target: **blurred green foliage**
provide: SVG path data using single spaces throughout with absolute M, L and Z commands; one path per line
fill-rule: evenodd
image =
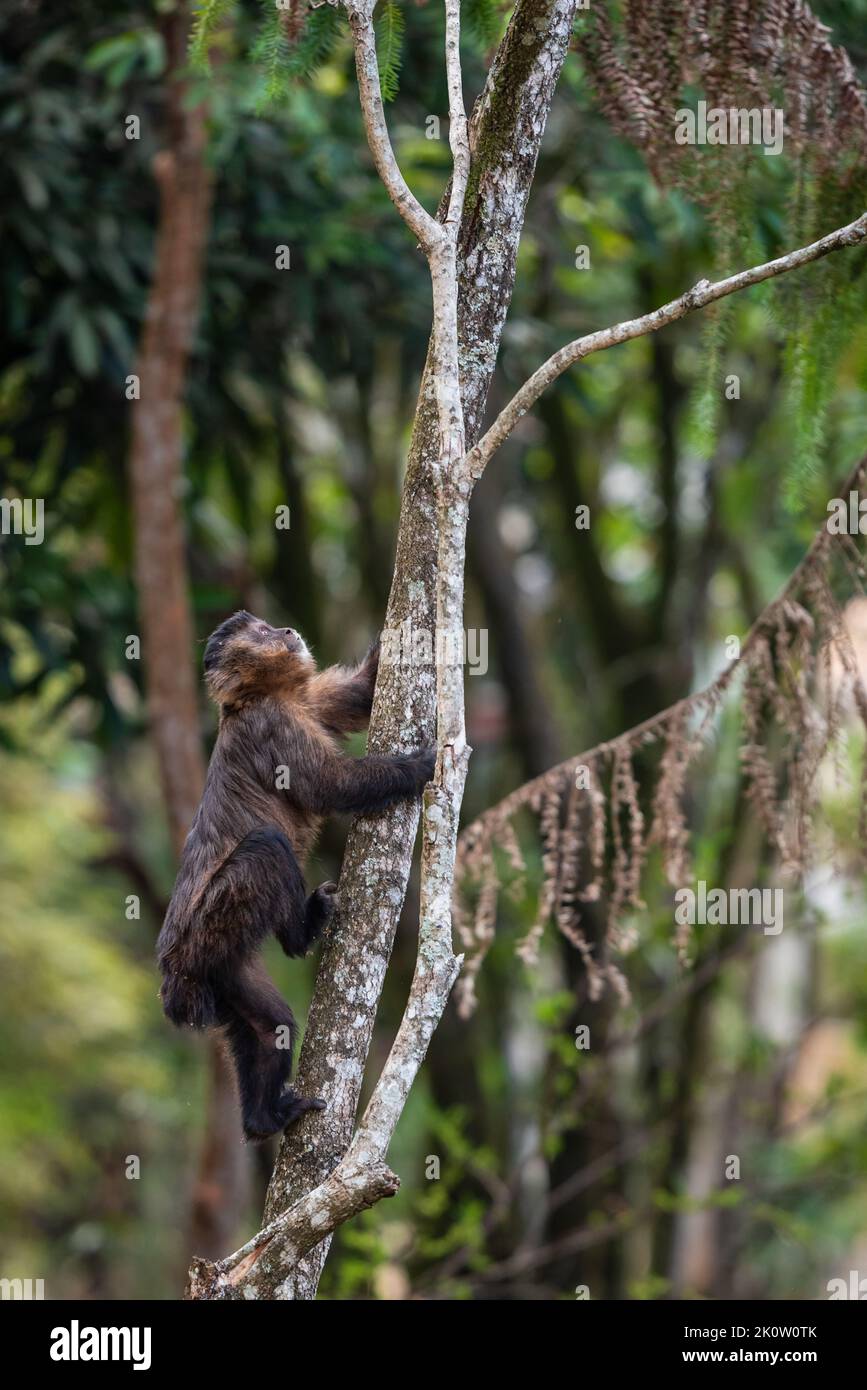
M 0 550 L 0 682 L 4 824 L 0 905 L 0 1230 L 0 1274 L 47 1278 L 50 1296 L 176 1297 L 183 1276 L 186 1210 L 203 1117 L 202 1053 L 162 1022 L 150 951 L 173 873 L 143 715 L 141 676 L 124 643 L 137 629 L 125 463 L 129 423 L 123 383 L 133 368 L 153 257 L 157 202 L 151 163 L 162 141 L 166 92 L 160 9 L 85 0 L 75 8 L 14 4 L 0 16 L 0 209 L 4 327 L 0 351 L 0 493 L 46 498 L 45 544 L 4 536 Z M 447 1014 L 394 1142 L 402 1192 L 338 1235 L 321 1290 L 329 1297 L 567 1298 L 587 1282 L 593 1297 L 823 1297 L 826 1280 L 857 1264 L 865 1213 L 867 951 L 851 780 L 857 740 L 824 790 L 821 864 L 785 934 L 796 942 L 785 1045 L 767 1032 L 765 945 L 698 940 L 695 964 L 705 982 L 691 987 L 671 947 L 671 896 L 652 867 L 637 950 L 626 962 L 631 1004 L 591 1004 L 574 954 L 550 938 L 535 973 L 516 962 L 513 947 L 534 920 L 539 848 L 528 833 L 529 884 L 502 916 L 469 1023 Z M 506 658 L 521 626 L 548 732 L 562 757 L 617 733 L 720 668 L 722 639 L 745 628 L 801 557 L 834 483 L 867 448 L 867 316 L 834 342 L 847 263 L 842 256 L 820 276 L 801 271 L 779 298 L 750 291 L 716 315 L 606 353 L 564 379 L 490 471 L 476 497 L 477 522 L 497 538 L 500 570 L 473 548 L 466 625 L 490 629 L 491 671 L 466 682 L 472 761 L 466 812 L 471 816 L 539 769 Z M 326 661 L 357 655 L 383 620 L 413 399 L 428 343 L 429 294 L 423 262 L 373 174 L 357 111 L 350 53 L 342 27 L 310 80 L 285 89 L 282 58 L 251 64 L 263 7 L 235 6 L 213 60 L 191 89 L 208 100 L 214 195 L 203 300 L 186 393 L 184 501 L 197 638 L 239 603 L 298 624 Z M 656 187 L 635 151 L 610 133 L 574 54 L 567 66 L 540 161 L 494 395 L 499 403 L 563 340 L 664 303 L 710 271 L 711 234 L 697 207 Z M 426 206 L 436 207 L 448 162 L 439 10 L 406 6 L 399 87 L 387 114 L 403 169 Z M 740 798 L 736 735 L 727 722 L 693 792 L 696 871 L 709 880 L 770 869 Z M 764 255 L 784 228 L 794 170 L 759 160 L 744 227 Z M 388 978 L 370 1073 L 381 1062 L 404 1003 L 414 953 L 410 912 Z M 477 92 L 501 13 L 475 3 L 465 85 Z M 864 71 L 864 3 L 848 1 L 820 7 Z M 289 966 L 275 954 L 268 963 L 302 1017 L 314 964 Z M 796 452 L 809 453 L 817 480 L 794 517 L 785 498 Z M 802 294 L 819 301 L 809 340 L 792 330 Z M 142 875 L 151 892 L 138 921 L 124 914 Z M 340 831 L 322 844 L 323 877 L 334 874 Z M 274 506 L 290 503 L 291 532 L 274 531 Z M 740 1155 L 740 1183 L 724 1179 L 721 1156 Z M 741 399 L 724 400 L 718 381 L 738 374 Z M 275 248 L 291 247 L 291 271 L 275 271 Z M 591 506 L 590 533 L 573 525 L 578 504 Z M 590 1052 L 574 1047 L 578 1023 L 591 1027 Z M 590 247 L 591 271 L 575 269 L 576 246 Z M 141 1179 L 125 1178 L 127 1155 L 142 1157 Z M 140 116 L 141 139 L 125 138 L 128 115 Z M 442 117 L 441 139 L 426 137 L 429 115 Z M 493 599 L 504 582 L 511 598 L 504 616 Z

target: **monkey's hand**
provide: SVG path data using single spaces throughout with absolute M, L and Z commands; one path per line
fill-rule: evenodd
M 336 910 L 337 902 L 337 884 L 330 881 L 320 885 L 310 896 L 307 903 L 306 915 L 309 933 L 309 941 L 311 945 L 316 941 Z
M 417 778 L 417 794 L 421 794 L 425 786 L 432 780 L 435 768 L 438 750 L 435 744 L 427 748 L 416 752 L 408 756 L 412 763 Z
M 362 671 L 367 679 L 371 682 L 371 686 L 375 683 L 380 659 L 381 649 L 381 636 L 377 636 L 369 648 L 361 664 Z

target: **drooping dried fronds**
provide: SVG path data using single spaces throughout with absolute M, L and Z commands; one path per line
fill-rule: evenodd
M 663 867 L 668 880 L 673 886 L 682 883 L 687 875 L 688 834 L 684 809 L 682 804 L 687 772 L 692 750 L 688 729 L 689 706 L 683 705 L 676 709 L 667 725 L 667 736 L 654 798 L 650 843 L 661 847 Z
M 781 246 L 814 239 L 830 226 L 849 222 L 867 202 L 867 98 L 847 54 L 803 0 L 703 0 L 624 0 L 618 5 L 593 5 L 575 41 L 603 115 L 644 157 L 658 184 L 681 191 L 705 210 L 715 273 L 726 276 L 759 253 L 768 234 L 767 199 L 778 199 L 777 159 L 763 156 L 783 154 L 788 183 L 779 236 Z M 823 450 L 835 365 L 845 351 L 854 325 L 863 317 L 865 266 L 853 274 L 850 266 L 828 260 L 806 285 L 776 284 L 767 296 L 773 313 L 780 320 L 791 445 L 787 487 L 792 501 L 801 499 Z M 732 309 L 729 302 L 712 310 L 705 320 L 704 369 L 692 403 L 695 439 L 708 454 L 720 428 L 719 359 Z
M 819 769 L 839 744 L 848 714 L 867 726 L 867 600 L 861 596 L 864 567 L 860 535 L 834 534 L 824 522 L 803 560 L 778 596 L 761 614 L 742 643 L 740 654 L 711 684 L 609 742 L 577 755 L 516 790 L 464 830 L 458 842 L 456 922 L 467 920 L 466 894 L 477 891 L 475 929 L 461 932 L 468 957 L 459 988 L 462 1013 L 472 1008 L 477 972 L 493 937 L 497 904 L 496 847 L 505 852 L 523 889 L 527 869 L 512 821 L 527 810 L 537 818 L 542 848 L 542 880 L 535 920 L 517 948 L 525 963 L 534 965 L 550 918 L 579 952 L 585 965 L 590 996 L 597 999 L 606 981 L 624 998 L 627 985 L 610 956 L 630 949 L 636 938 L 636 914 L 642 910 L 641 881 L 649 850 L 657 848 L 666 880 L 674 888 L 685 886 L 690 874 L 689 772 L 734 684 L 741 685 L 740 759 L 748 800 L 781 873 L 802 874 L 808 865 Z M 582 905 L 605 899 L 605 941 L 593 949 L 580 925 Z M 860 843 L 867 850 L 867 739 L 859 793 Z M 839 489 L 843 499 L 867 482 L 867 456 Z M 688 927 L 678 926 L 675 944 L 682 960 L 688 944 Z M 660 750 L 649 780 L 645 775 L 653 745 Z M 864 628 L 864 643 L 852 641 L 857 622 Z M 649 830 L 642 805 L 649 806 Z
M 492 854 L 486 853 L 481 862 L 481 884 L 471 929 L 467 930 L 465 917 L 453 915 L 453 920 L 458 927 L 461 941 L 466 957 L 466 966 L 459 978 L 456 990 L 459 1011 L 463 1017 L 472 1012 L 476 1002 L 475 979 L 495 936 L 497 900 L 499 886 Z
M 517 953 L 524 963 L 531 966 L 537 963 L 540 942 L 546 925 L 555 909 L 558 888 L 561 835 L 561 813 L 563 786 L 563 776 L 562 771 L 540 799 L 539 829 L 542 846 L 542 883 L 535 920 L 529 931 L 517 946 Z
M 571 779 L 566 814 L 561 836 L 560 853 L 560 869 L 555 910 L 555 918 L 558 929 L 580 954 L 586 971 L 589 995 L 592 1000 L 599 999 L 603 990 L 602 973 L 593 955 L 592 949 L 579 925 L 580 911 L 578 904 L 581 852 L 584 841 L 581 823 L 582 802 L 576 779 Z
M 768 841 L 776 852 L 781 848 L 776 774 L 771 764 L 765 741 L 764 712 L 767 691 L 773 691 L 772 699 L 781 700 L 782 696 L 775 683 L 768 638 L 763 631 L 758 634 L 752 649 L 752 659 L 746 667 L 742 704 L 745 740 L 740 749 L 741 762 L 746 779 L 748 796 L 761 822 Z
M 601 883 L 604 870 L 606 843 L 606 799 L 602 790 L 599 763 L 601 759 L 601 750 L 599 750 L 600 758 L 588 759 L 586 767 L 590 822 L 588 834 L 589 842 L 589 860 L 590 870 L 587 883 L 579 893 L 580 898 L 586 902 L 595 902 L 601 895 Z M 577 770 L 576 782 L 585 770 L 583 763 Z
M 621 22 L 615 26 L 605 5 L 595 6 L 576 42 L 596 91 L 600 107 L 615 128 L 643 151 L 659 182 L 681 185 L 708 202 L 721 197 L 720 182 L 730 179 L 719 158 L 714 158 L 713 179 L 707 180 L 694 153 L 674 140 L 676 113 L 684 104 L 687 92 L 698 90 L 711 108 L 744 109 L 780 107 L 785 113 L 785 139 L 796 154 L 807 159 L 817 174 L 833 174 L 844 181 L 853 176 L 867 149 L 867 99 L 845 50 L 829 41 L 829 30 L 802 0 L 766 0 L 760 8 L 751 0 L 713 0 L 687 5 L 674 0 L 623 0 Z
M 609 905 L 609 936 L 617 949 L 626 950 L 633 944 L 634 937 L 623 933 L 622 920 L 625 908 L 643 908 L 639 895 L 641 873 L 647 849 L 644 837 L 644 817 L 639 804 L 637 783 L 634 776 L 632 748 L 627 744 L 617 744 L 614 753 L 611 786 L 611 817 L 614 854 L 612 874 L 614 886 Z M 628 818 L 628 836 L 624 836 L 620 817 L 624 811 Z

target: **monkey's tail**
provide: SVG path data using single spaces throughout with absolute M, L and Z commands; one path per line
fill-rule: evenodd
M 218 1015 L 217 1000 L 213 984 L 206 978 L 189 976 L 173 970 L 166 970 L 160 992 L 165 1015 L 176 1025 L 202 1029 L 214 1026 L 223 1021 Z

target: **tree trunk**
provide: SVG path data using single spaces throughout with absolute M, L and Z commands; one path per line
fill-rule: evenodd
M 266 1223 L 289 1207 L 333 1170 L 350 1141 L 379 998 L 408 877 L 419 814 L 417 804 L 401 804 L 381 816 L 357 820 L 347 843 L 340 883 L 342 906 L 324 941 L 298 1072 L 299 1091 L 328 1097 L 328 1111 L 293 1128 L 283 1139 L 266 1205 Z M 569 41 L 576 0 L 519 0 L 471 120 L 471 171 L 459 237 L 459 339 L 462 399 L 467 445 L 476 441 L 514 282 L 517 249 L 544 128 Z M 435 632 L 439 525 L 434 471 L 439 454 L 438 412 L 433 385 L 433 344 L 421 385 L 403 495 L 395 567 L 385 627 L 395 631 L 408 621 L 414 631 Z M 368 739 L 371 751 L 399 751 L 433 742 L 436 687 L 434 668 L 396 662 L 381 667 Z M 330 1242 L 324 1240 L 300 1261 L 293 1276 L 276 1291 L 277 1297 L 313 1299 Z
M 183 522 L 180 509 L 183 449 L 183 401 L 187 364 L 197 317 L 211 197 L 210 177 L 205 158 L 206 137 L 204 108 L 186 106 L 184 85 L 177 76 L 185 64 L 189 17 L 184 7 L 165 19 L 167 115 L 167 142 L 153 162 L 160 198 L 154 269 L 136 367 L 141 394 L 133 408 L 129 470 L 134 531 L 135 567 L 150 728 L 156 752 L 174 854 L 178 858 L 202 792 L 204 775 Z M 192 1201 L 190 1237 L 194 1250 L 215 1255 L 231 1244 L 246 1187 L 246 1164 L 231 1076 L 212 1039 L 210 1065 L 212 1079 L 204 1145 Z

